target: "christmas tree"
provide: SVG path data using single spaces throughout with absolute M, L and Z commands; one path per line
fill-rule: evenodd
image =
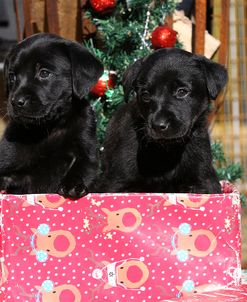
M 113 113 L 119 105 L 124 100 L 121 82 L 123 73 L 127 68 L 131 64 L 138 59 L 149 54 L 157 48 L 170 47 L 182 47 L 177 38 L 176 32 L 165 23 L 176 9 L 177 5 L 180 1 L 168 0 L 124 0 L 120 1 L 112 0 L 90 0 L 90 5 L 84 17 L 91 19 L 97 27 L 97 31 L 95 35 L 83 42 L 104 64 L 105 72 L 93 89 L 89 98 L 94 107 L 96 112 L 98 125 L 97 129 L 99 142 L 102 143 L 104 139 L 107 124 Z M 219 142 L 214 142 L 212 146 L 214 162 L 219 178 L 233 182 L 240 178 L 242 174 L 242 169 L 240 164 L 232 163 L 225 157 L 222 146 Z
M 103 142 L 106 126 L 110 118 L 117 107 L 123 100 L 123 91 L 121 81 L 123 73 L 129 65 L 139 58 L 150 54 L 154 48 L 163 47 L 180 47 L 179 43 L 176 38 L 176 32 L 170 27 L 165 24 L 165 19 L 173 13 L 176 7 L 178 1 L 170 0 L 166 1 L 134 0 L 119 1 L 111 0 L 90 0 L 91 6 L 86 13 L 86 17 L 92 19 L 97 26 L 98 31 L 96 35 L 85 41 L 85 45 L 104 63 L 105 71 L 102 77 L 92 91 L 91 101 L 96 111 L 98 122 L 98 137 L 100 142 Z

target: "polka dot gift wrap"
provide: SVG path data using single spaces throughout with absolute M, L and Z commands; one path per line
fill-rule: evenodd
M 1 258 L 0 301 L 13 302 L 21 301 L 48 302 L 133 301 L 146 302 L 160 301 L 170 298 L 183 297 L 221 286 L 237 286 L 240 281 L 240 203 L 239 194 L 229 185 L 225 183 L 222 194 L 205 195 L 193 194 L 90 194 L 80 200 L 72 201 L 56 195 L 1 195 Z

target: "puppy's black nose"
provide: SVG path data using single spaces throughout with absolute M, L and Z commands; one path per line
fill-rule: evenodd
M 164 120 L 153 120 L 152 123 L 152 128 L 157 131 L 162 131 L 162 132 L 167 130 L 169 126 L 169 122 L 168 122 Z
M 24 97 L 20 97 L 14 98 L 13 97 L 11 101 L 14 106 L 22 107 L 26 106 L 29 102 L 30 100 L 30 96 L 26 96 Z
M 163 131 L 167 130 L 169 126 L 169 123 L 165 122 L 161 122 L 159 125 L 160 130 Z

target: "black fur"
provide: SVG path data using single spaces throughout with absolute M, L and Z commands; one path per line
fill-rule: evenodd
M 0 189 L 13 194 L 36 193 L 58 193 L 71 198 L 78 198 L 84 195 L 91 187 L 97 172 L 98 162 L 95 129 L 95 116 L 89 103 L 83 98 L 97 81 L 103 71 L 101 63 L 80 44 L 49 34 L 38 34 L 25 39 L 12 49 L 5 61 L 4 72 L 8 100 L 7 107 L 10 120 L 0 144 Z
M 221 191 L 219 182 L 212 164 L 212 160 L 209 136 L 207 129 L 207 117 L 210 99 L 215 99 L 227 82 L 227 73 L 224 67 L 218 64 L 214 63 L 203 57 L 194 55 L 185 51 L 177 49 L 161 49 L 148 56 L 135 62 L 125 73 L 123 83 L 126 101 L 128 101 L 131 93 L 136 93 L 132 101 L 121 106 L 113 117 L 109 124 L 104 145 L 103 173 L 101 185 L 99 191 L 112 192 L 181 192 L 204 193 L 217 193 Z

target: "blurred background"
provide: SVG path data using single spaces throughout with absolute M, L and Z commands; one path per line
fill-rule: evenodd
M 237 181 L 237 187 L 245 196 L 247 192 L 247 33 L 247 0 L 203 0 L 165 1 L 129 0 L 123 1 L 107 0 L 0 0 L 0 136 L 5 128 L 6 118 L 4 88 L 2 75 L 4 58 L 9 49 L 17 42 L 34 33 L 41 32 L 53 32 L 70 39 L 85 43 L 107 66 L 104 77 L 94 91 L 95 109 L 99 111 L 99 131 L 101 139 L 108 120 L 113 110 L 122 100 L 121 87 L 117 85 L 120 81 L 121 74 L 118 70 L 124 69 L 125 65 L 117 65 L 124 61 L 126 65 L 139 55 L 145 55 L 150 49 L 155 48 L 155 41 L 161 43 L 159 47 L 180 47 L 193 52 L 204 55 L 227 67 L 229 75 L 229 81 L 225 90 L 212 105 L 209 121 L 209 126 L 213 141 L 219 141 L 222 146 L 227 161 L 240 164 L 242 172 L 241 177 Z M 243 208 L 243 237 L 247 238 L 247 208 Z M 224 177 L 232 181 L 231 174 L 237 168 L 229 166 L 229 169 L 223 169 Z M 247 240 L 245 240 L 243 247 L 243 266 L 247 267 Z M 155 37 L 155 28 L 163 22 L 163 33 Z M 134 42 L 126 41 L 125 35 L 136 37 Z M 162 42 L 160 38 L 164 32 L 170 34 Z M 170 42 L 175 29 L 175 36 L 174 45 Z M 112 73 L 116 79 L 115 88 Z M 136 50 L 131 44 L 137 43 Z M 117 40 L 121 46 L 114 45 Z M 160 17 L 161 21 L 154 24 Z M 123 23 L 117 22 L 117 17 Z M 109 58 L 116 59 L 109 62 Z M 106 39 L 102 38 L 102 32 Z M 125 50 L 127 44 L 129 49 Z M 140 38 L 140 42 L 136 41 Z

